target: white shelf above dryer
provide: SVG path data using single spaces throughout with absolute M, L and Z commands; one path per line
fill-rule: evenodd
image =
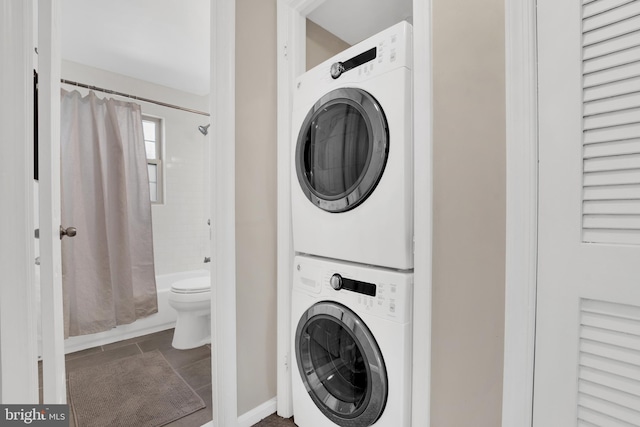
M 412 0 L 351 0 L 347 2 L 340 0 L 326 0 L 306 17 L 310 20 L 349 44 L 353 45 L 403 20 L 407 20 L 412 24 Z

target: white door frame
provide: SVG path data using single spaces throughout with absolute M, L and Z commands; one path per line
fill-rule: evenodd
M 414 236 L 415 241 L 414 260 L 413 360 L 412 424 L 416 426 L 430 426 L 431 330 L 432 262 L 432 141 L 431 0 L 414 0 L 413 5 L 414 143 Z M 277 165 L 278 205 L 277 265 L 278 307 L 277 323 L 278 337 L 277 345 L 278 415 L 289 418 L 293 413 L 291 390 L 291 373 L 297 369 L 290 351 L 291 345 L 291 319 L 290 314 L 293 255 L 291 216 L 290 171 L 291 112 L 293 91 L 295 78 L 305 71 L 306 35 L 306 16 L 325 0 L 278 0 L 277 13 L 278 33 L 277 37 L 278 101 L 277 135 L 278 139 Z
M 507 193 L 505 325 L 502 427 L 531 427 L 533 420 L 533 399 L 537 266 L 538 146 L 536 24 L 536 0 L 506 0 L 506 101 Z
M 0 403 L 38 403 L 37 345 L 34 274 L 33 161 L 33 85 L 32 81 L 35 14 L 33 0 L 0 0 L 0 20 L 3 36 L 0 40 L 0 56 L 5 59 L 0 70 L 0 86 L 3 96 L 0 112 L 0 167 L 0 197 L 4 204 L 0 212 L 0 228 L 3 238 L 0 255 L 3 277 L 0 286 Z M 212 333 L 213 425 L 234 426 L 237 422 L 235 241 L 235 0 L 211 0 L 211 57 L 217 59 L 211 63 L 211 92 L 217 95 L 211 97 L 212 127 L 211 154 L 212 176 L 211 196 L 214 236 L 212 272 L 212 285 Z M 60 39 L 50 36 L 52 51 L 59 52 Z M 53 32 L 54 22 L 47 29 Z
M 2 33 L 0 40 L 0 56 L 3 60 L 0 69 L 0 92 L 2 96 L 0 107 L 0 199 L 2 203 L 0 210 L 0 232 L 2 236 L 0 247 L 0 269 L 2 276 L 0 283 L 0 402 L 4 404 L 33 404 L 38 402 L 37 344 L 34 252 L 33 153 L 33 90 L 34 50 L 34 0 L 0 0 L 0 26 Z
M 211 326 L 212 336 L 212 392 L 213 426 L 238 426 L 237 399 L 236 311 L 236 254 L 235 225 L 235 33 L 235 0 L 211 0 L 210 10 L 211 46 L 211 60 L 210 109 L 212 124 L 210 159 L 211 173 L 210 199 L 211 203 L 213 237 L 211 250 L 213 259 L 211 272 L 212 306 Z
M 64 339 L 64 327 L 61 249 L 59 229 L 61 225 L 66 227 L 75 225 L 61 223 L 60 180 L 47 177 L 60 177 L 60 85 L 61 63 L 61 3 L 57 0 L 38 0 L 37 14 L 38 36 L 38 81 L 39 102 L 38 133 L 40 141 L 39 146 L 39 173 L 44 178 L 39 180 L 39 210 L 40 284 L 43 380 L 43 402 L 50 404 L 62 404 L 67 402 Z

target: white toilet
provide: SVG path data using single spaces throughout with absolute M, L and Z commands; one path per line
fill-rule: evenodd
M 210 319 L 211 313 L 211 299 L 210 276 L 201 276 L 180 280 L 172 284 L 168 299 L 169 305 L 177 311 L 177 319 L 172 344 L 175 349 L 189 349 L 198 347 L 211 342 L 211 323 Z

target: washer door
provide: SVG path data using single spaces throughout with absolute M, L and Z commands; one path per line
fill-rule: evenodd
M 343 212 L 352 209 L 361 203 L 371 194 L 381 177 L 387 160 L 389 140 L 387 122 L 383 110 L 370 93 L 357 88 L 339 88 L 330 92 L 317 101 L 307 115 L 300 130 L 297 141 L 295 158 L 298 181 L 307 198 L 315 205 L 329 212 Z
M 301 377 L 307 391 L 318 408 L 333 422 L 343 427 L 352 426 L 365 427 L 373 425 L 384 411 L 388 393 L 388 385 L 386 369 L 381 352 L 373 336 L 365 324 L 353 311 L 342 305 L 332 302 L 320 302 L 308 309 L 298 323 L 295 340 L 296 359 Z

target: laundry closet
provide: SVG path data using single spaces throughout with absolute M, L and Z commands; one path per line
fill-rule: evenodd
M 421 176 L 420 183 L 433 184 L 433 229 L 429 228 L 430 250 L 429 297 L 425 300 L 423 287 L 414 287 L 413 291 L 420 293 L 420 301 L 432 300 L 432 312 L 427 313 L 431 326 L 431 402 L 430 415 L 432 425 L 499 425 L 501 417 L 504 292 L 505 163 L 504 136 L 504 4 L 496 1 L 481 5 L 434 1 L 431 10 L 432 79 L 429 88 L 432 105 L 432 122 L 424 115 L 416 118 L 418 126 L 423 122 L 431 123 L 433 175 L 426 180 L 416 158 L 415 176 Z M 295 191 L 305 186 L 305 179 L 318 182 L 319 175 L 306 172 L 303 168 L 289 170 L 292 201 L 297 197 L 308 204 L 293 205 L 293 250 L 296 254 L 296 209 L 316 209 L 309 212 L 322 213 L 318 206 L 325 204 L 312 184 L 296 195 Z M 347 276 L 336 270 L 319 279 L 306 281 L 305 264 L 294 258 L 292 281 L 305 281 L 313 290 L 315 282 L 323 283 L 317 295 L 335 283 Z M 375 72 L 376 64 L 366 68 L 355 55 L 336 58 L 338 70 L 346 62 L 350 70 Z M 342 243 L 333 253 L 348 259 L 343 236 L 358 229 L 345 227 L 341 235 L 332 237 Z M 307 247 L 299 251 L 304 256 L 315 250 L 326 260 L 333 258 L 329 251 Z M 307 153 L 300 163 L 325 160 L 323 152 Z M 323 103 L 318 95 L 317 105 L 299 113 L 299 121 L 304 123 L 313 108 L 320 110 Z M 372 200 L 367 199 L 354 207 L 347 198 L 345 212 L 354 213 Z M 429 308 L 424 304 L 413 310 L 412 315 L 421 318 Z M 423 325 L 413 331 L 413 337 L 429 335 L 429 331 Z M 296 144 L 299 130 L 292 126 L 290 144 Z M 316 236 L 308 240 L 320 241 L 322 227 L 308 232 Z M 421 376 L 411 373 L 413 387 L 420 387 Z M 411 219 L 414 223 L 424 227 L 425 214 Z M 305 91 L 303 77 L 294 84 L 295 90 Z M 338 206 L 340 197 L 334 193 L 334 199 L 327 202 L 326 206 Z M 291 360 L 292 378 L 299 374 L 300 368 Z M 368 299 L 344 288 L 336 293 L 359 295 L 361 301 Z M 419 360 L 412 360 L 412 367 L 423 368 Z M 290 146 L 290 155 L 294 158 L 300 154 Z M 291 334 L 295 342 L 296 326 L 292 325 Z M 379 262 L 371 261 L 362 264 L 369 267 Z M 422 75 L 413 75 L 413 82 L 419 81 Z M 341 212 L 331 212 L 332 217 L 339 217 Z M 340 178 L 347 181 L 350 175 L 346 173 Z M 420 138 L 416 146 L 428 142 Z M 298 351 L 292 343 L 291 355 Z M 323 275 L 314 271 L 311 276 L 318 277 Z M 327 79 L 332 79 L 330 65 Z M 422 227 L 419 236 L 425 237 Z M 420 411 L 422 405 L 413 406 Z

